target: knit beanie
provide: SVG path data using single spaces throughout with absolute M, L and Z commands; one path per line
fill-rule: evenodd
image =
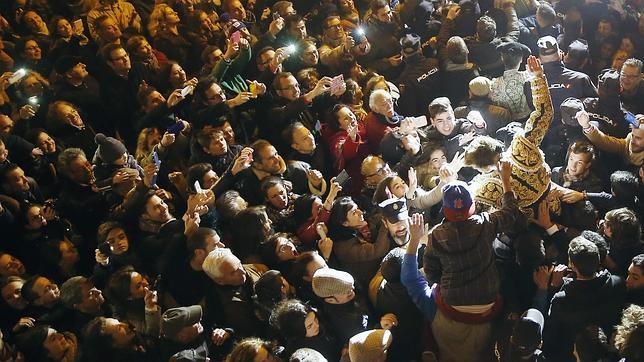
M 373 330 L 362 332 L 352 337 L 349 342 L 349 354 L 351 362 L 367 362 L 381 360 L 385 354 L 387 349 L 392 344 L 392 335 L 389 330 L 377 329 L 378 330 Z
M 353 289 L 354 283 L 354 279 L 349 273 L 331 268 L 321 268 L 316 271 L 313 276 L 312 285 L 313 290 L 316 295 L 321 298 L 325 298 L 340 295 L 345 295 L 350 293 Z
M 98 155 L 102 162 L 110 164 L 121 158 L 123 154 L 127 152 L 127 150 L 123 143 L 116 139 L 112 137 L 108 137 L 101 133 L 97 133 L 95 137 L 95 141 L 98 146 L 97 151 Z

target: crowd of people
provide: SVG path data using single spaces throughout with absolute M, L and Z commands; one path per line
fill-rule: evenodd
M 644 215 L 644 4 L 637 0 L 316 0 L 2 0 L 0 10 L 0 361 L 226 361 L 233 362 L 318 361 L 370 362 L 387 361 L 644 361 L 644 251 L 640 221 Z

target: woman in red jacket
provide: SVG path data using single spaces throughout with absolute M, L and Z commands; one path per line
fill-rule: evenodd
M 351 178 L 351 186 L 348 190 L 350 195 L 359 195 L 361 189 L 363 184 L 363 177 L 360 171 L 361 162 L 369 153 L 367 145 L 366 134 L 366 128 L 363 122 L 357 120 L 356 116 L 347 105 L 339 104 L 333 108 L 323 134 L 333 159 L 335 172 L 339 173 L 345 168 Z

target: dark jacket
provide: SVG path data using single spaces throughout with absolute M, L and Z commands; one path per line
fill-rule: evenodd
M 325 317 L 329 322 L 330 329 L 336 332 L 340 344 L 344 345 L 348 343 L 349 339 L 355 335 L 368 329 L 370 323 L 372 324 L 368 310 L 361 301 L 355 299 L 344 304 L 335 304 L 323 303 L 322 310 Z
M 503 127 L 512 121 L 512 114 L 506 108 L 496 105 L 491 104 L 491 100 L 486 97 L 474 97 L 469 99 L 468 105 L 459 107 L 453 110 L 455 117 L 465 119 L 470 111 L 478 111 L 486 122 L 486 133 L 493 137 L 498 129 Z
M 431 230 L 428 242 L 433 246 L 427 248 L 424 257 L 424 269 L 429 281 L 440 282 L 442 297 L 447 304 L 454 306 L 489 304 L 496 301 L 499 290 L 499 279 L 494 260 L 494 253 L 492 249 L 492 244 L 498 233 L 513 227 L 522 214 L 519 209 L 513 193 L 508 192 L 503 195 L 503 203 L 500 209 L 491 213 L 486 212 L 472 216 L 467 220 L 460 222 L 452 222 L 444 221 Z
M 355 279 L 358 284 L 366 287 L 370 280 L 375 274 L 379 267 L 383 257 L 388 253 L 390 244 L 388 232 L 385 226 L 381 226 L 377 235 L 372 235 L 373 242 L 364 239 L 357 231 L 343 227 L 336 230 L 330 230 L 329 237 L 334 240 L 333 249 L 333 254 L 336 256 L 342 270 L 349 272 Z
M 598 325 L 605 331 L 612 331 L 614 326 L 619 323 L 620 317 L 626 298 L 626 289 L 624 281 L 619 277 L 611 275 L 608 271 L 604 270 L 591 280 L 578 280 L 566 279 L 560 291 L 554 295 L 543 333 L 544 346 L 544 352 L 550 359 L 558 361 L 574 361 L 572 353 L 574 341 L 578 332 L 589 325 Z
M 437 60 L 432 58 L 427 58 L 420 53 L 416 53 L 403 59 L 404 68 L 396 82 L 401 92 L 401 95 L 398 101 L 399 110 L 402 114 L 410 116 L 417 116 L 424 115 L 427 111 L 427 106 L 432 100 L 440 95 L 440 90 L 442 83 L 441 73 L 439 70 L 439 65 Z
M 595 193 L 596 192 L 601 192 L 603 189 L 603 181 L 597 177 L 594 173 L 590 172 L 581 180 L 574 181 L 569 183 L 565 180 L 564 175 L 566 171 L 566 166 L 560 166 L 553 169 L 551 173 L 551 180 L 557 184 L 580 192 L 586 191 Z

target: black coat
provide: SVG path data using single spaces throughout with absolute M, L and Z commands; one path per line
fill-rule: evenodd
M 597 325 L 610 333 L 615 325 L 619 323 L 620 317 L 626 298 L 626 287 L 624 282 L 621 278 L 611 275 L 608 271 L 604 270 L 591 280 L 566 280 L 560 291 L 554 295 L 551 304 L 550 311 L 545 324 L 543 336 L 544 342 L 544 352 L 548 358 L 558 361 L 575 361 L 572 354 L 574 341 L 579 331 L 590 325 Z

